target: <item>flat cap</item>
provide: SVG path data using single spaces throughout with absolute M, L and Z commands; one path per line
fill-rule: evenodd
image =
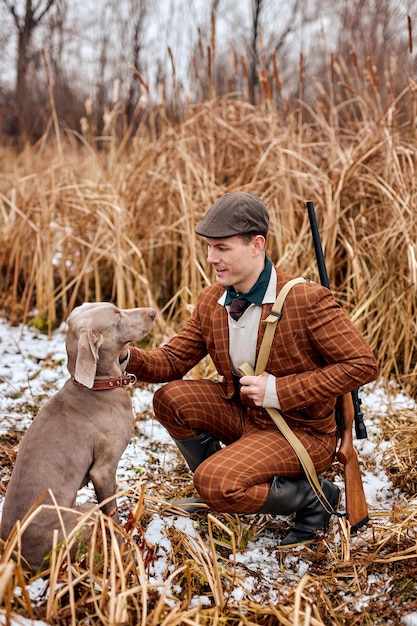
M 250 233 L 259 234 L 266 236 L 268 231 L 269 223 L 269 215 L 265 206 L 260 198 L 247 192 L 230 192 L 219 198 L 210 208 L 203 219 L 196 225 L 195 232 L 199 235 L 210 238 L 223 238 Z

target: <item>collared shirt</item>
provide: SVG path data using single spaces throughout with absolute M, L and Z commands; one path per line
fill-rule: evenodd
M 262 310 L 261 305 L 267 303 L 274 304 L 276 297 L 276 282 L 277 280 L 276 271 L 272 269 L 261 304 L 257 305 L 252 303 L 237 321 L 232 318 L 229 313 L 228 319 L 229 327 L 229 350 L 234 374 L 239 375 L 238 367 L 242 364 L 247 361 L 254 369 L 256 364 L 256 347 L 258 331 Z M 280 408 L 279 400 L 277 395 L 275 382 L 276 377 L 269 373 L 263 406 L 271 408 Z M 230 311 L 230 304 L 227 304 L 227 291 L 225 291 L 218 302 Z

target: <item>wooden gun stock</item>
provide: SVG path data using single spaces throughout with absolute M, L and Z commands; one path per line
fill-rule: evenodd
M 341 440 L 336 456 L 339 462 L 344 465 L 345 483 L 345 490 L 346 510 L 351 528 L 351 532 L 355 532 L 369 521 L 368 510 L 364 492 L 360 468 L 356 451 L 353 442 L 353 428 L 355 413 L 351 394 L 348 393 L 338 398 L 336 410 L 342 413 L 343 426 L 340 430 Z

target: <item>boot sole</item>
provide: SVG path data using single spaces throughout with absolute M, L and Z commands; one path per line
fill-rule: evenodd
M 177 500 L 172 501 L 170 505 L 167 509 L 168 511 L 182 514 L 186 514 L 191 515 L 203 512 L 208 510 L 208 505 L 204 503 L 201 499 L 193 497 L 187 498 L 181 498 Z
M 276 549 L 281 550 L 289 549 L 302 546 L 308 546 L 312 544 L 316 543 L 321 540 L 317 537 L 313 537 L 315 538 L 308 539 L 304 541 L 303 540 L 292 542 L 294 543 L 283 544 L 279 544 L 276 548 Z
M 314 534 L 314 535 L 309 538 L 297 540 L 296 539 L 290 543 L 282 543 L 277 546 L 278 549 L 282 550 L 287 548 L 291 548 L 299 546 L 307 546 L 322 540 Z M 333 509 L 333 513 L 331 514 L 327 523 L 323 528 L 323 532 L 326 534 L 328 532 L 333 514 L 338 510 L 340 504 L 341 496 L 341 490 L 335 485 L 337 492 L 337 497 L 333 498 L 335 500 L 329 499 L 329 503 Z M 288 534 L 291 535 L 291 529 Z

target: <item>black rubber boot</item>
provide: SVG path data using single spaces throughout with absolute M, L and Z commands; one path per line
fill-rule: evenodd
M 307 480 L 301 479 L 274 477 L 267 501 L 259 512 L 278 515 L 288 515 L 295 513 L 295 525 L 281 542 L 282 546 L 287 546 L 310 543 L 314 541 L 316 531 L 320 530 L 327 531 L 331 516 L 336 510 L 339 502 L 340 492 L 339 488 L 328 480 L 320 480 L 322 489 L 330 505 L 330 512 L 320 502 Z
M 185 440 L 174 440 L 177 446 L 184 457 L 191 471 L 194 472 L 198 465 L 210 456 L 221 449 L 220 442 L 214 438 L 211 434 L 203 430 L 197 437 Z
M 186 440 L 174 440 L 177 446 L 184 457 L 191 471 L 194 472 L 200 463 L 216 452 L 221 449 L 221 445 L 219 441 L 214 438 L 210 433 L 203 431 L 197 437 Z M 183 511 L 191 514 L 200 512 L 202 510 L 207 509 L 207 505 L 200 498 L 194 497 L 175 499 L 171 503 Z

